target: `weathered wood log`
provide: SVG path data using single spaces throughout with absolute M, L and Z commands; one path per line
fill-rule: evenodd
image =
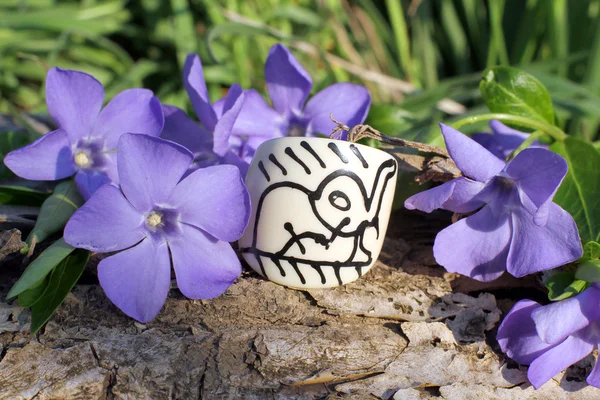
M 0 303 L 0 399 L 397 399 L 597 399 L 600 392 L 585 383 L 585 376 L 592 366 L 592 357 L 588 357 L 536 391 L 526 382 L 526 368 L 506 359 L 498 350 L 494 332 L 501 317 L 516 299 L 504 289 L 493 294 L 484 292 L 473 281 L 468 293 L 455 293 L 452 289 L 456 276 L 435 265 L 431 252 L 430 240 L 415 240 L 414 230 L 406 229 L 405 239 L 392 228 L 378 263 L 368 274 L 356 282 L 334 289 L 298 291 L 278 286 L 248 271 L 221 297 L 208 301 L 187 300 L 176 290 L 172 290 L 163 310 L 152 323 L 140 324 L 125 316 L 107 299 L 97 284 L 79 284 L 41 333 L 33 337 L 28 333 L 29 313 L 14 303 Z M 19 273 L 18 268 L 0 268 L 0 296 L 4 297 Z

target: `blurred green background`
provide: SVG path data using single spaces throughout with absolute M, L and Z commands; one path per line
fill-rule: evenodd
M 486 110 L 477 88 L 483 70 L 492 65 L 508 64 L 525 69 L 543 82 L 551 92 L 561 127 L 571 134 L 597 141 L 600 116 L 600 0 L 341 0 L 120 0 L 102 1 L 0 0 L 0 114 L 45 111 L 43 84 L 47 68 L 55 65 L 89 72 L 104 83 L 109 98 L 127 87 L 152 88 L 163 102 L 190 109 L 181 81 L 181 66 L 187 52 L 199 52 L 205 66 L 206 77 L 213 102 L 223 96 L 229 85 L 235 83 L 264 92 L 263 66 L 269 47 L 277 41 L 287 44 L 313 77 L 315 91 L 337 81 L 354 81 L 366 85 L 371 91 L 373 103 L 368 123 L 388 134 L 431 141 L 434 124 L 442 120 L 449 121 Z

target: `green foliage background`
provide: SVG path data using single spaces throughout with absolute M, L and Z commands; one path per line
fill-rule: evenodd
M 435 140 L 434 123 L 486 110 L 477 87 L 485 67 L 501 64 L 517 66 L 535 75 L 550 90 L 560 126 L 568 133 L 597 141 L 600 115 L 600 0 L 341 0 L 77 0 L 63 1 L 41 0 L 0 0 L 0 113 L 45 112 L 43 83 L 47 68 L 55 65 L 90 72 L 104 83 L 109 97 L 128 87 L 146 87 L 154 90 L 163 102 L 189 108 L 181 80 L 181 66 L 187 52 L 198 52 L 206 66 L 206 77 L 213 100 L 220 98 L 232 82 L 264 91 L 263 65 L 270 45 L 279 41 L 288 45 L 313 76 L 316 90 L 337 81 L 353 81 L 365 84 L 371 91 L 374 103 L 368 122 L 388 134 L 429 141 Z M 483 125 L 468 128 L 481 129 Z

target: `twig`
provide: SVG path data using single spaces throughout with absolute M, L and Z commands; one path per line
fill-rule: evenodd
M 445 182 L 461 176 L 461 172 L 458 168 L 445 149 L 439 147 L 426 144 L 388 136 L 375 129 L 368 125 L 358 125 L 351 128 L 344 124 L 336 120 L 331 115 L 331 119 L 336 125 L 329 137 L 339 139 L 342 131 L 348 131 L 348 141 L 355 142 L 364 138 L 371 138 L 390 146 L 388 152 L 392 153 L 396 158 L 399 164 L 399 168 L 405 171 L 419 174 L 414 178 L 418 183 L 422 184 L 429 181 L 441 182 Z M 424 153 L 431 153 L 427 156 L 404 153 L 398 148 L 409 148 L 418 150 Z

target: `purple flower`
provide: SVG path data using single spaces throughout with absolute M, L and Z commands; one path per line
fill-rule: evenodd
M 306 101 L 312 88 L 312 80 L 307 72 L 284 45 L 276 44 L 270 49 L 265 66 L 265 75 L 268 93 L 274 108 L 270 107 L 260 94 L 253 90 L 246 91 L 246 98 L 240 114 L 235 124 L 233 134 L 252 142 L 248 146 L 256 149 L 256 144 L 272 138 L 287 136 L 313 136 L 317 133 L 329 135 L 336 125 L 330 120 L 330 115 L 349 126 L 353 126 L 362 123 L 368 114 L 371 100 L 369 92 L 365 87 L 350 83 L 339 83 L 331 85 L 314 95 L 310 100 Z
M 475 213 L 442 230 L 436 237 L 433 250 L 436 261 L 449 271 L 456 272 L 484 281 L 496 279 L 506 270 L 511 274 L 518 277 L 559 266 L 577 259 L 582 255 L 582 248 L 576 224 L 570 214 L 551 201 L 567 171 L 567 163 L 562 157 L 545 149 L 533 148 L 525 149 L 507 164 L 474 141 L 453 128 L 440 124 L 447 148 L 450 155 L 464 175 L 434 188 L 417 194 L 406 200 L 404 207 L 428 212 L 440 208 L 459 213 Z
M 498 330 L 497 338 L 502 349 L 509 357 L 521 364 L 530 364 L 527 377 L 536 389 L 540 387 L 561 371 L 589 355 L 600 342 L 600 290 L 592 285 L 582 293 L 569 299 L 543 306 L 531 300 L 520 300 L 507 315 Z M 587 380 L 590 385 L 600 388 L 600 367 L 597 361 Z
M 249 166 L 249 161 L 241 146 L 232 146 L 229 142 L 238 142 L 236 138 L 230 139 L 233 126 L 244 102 L 244 93 L 239 85 L 233 85 L 229 90 L 226 97 L 211 105 L 203 74 L 203 70 L 200 58 L 194 54 L 189 54 L 184 65 L 183 79 L 185 87 L 200 124 L 195 122 L 188 118 L 184 111 L 174 106 L 163 106 L 165 117 L 165 126 L 161 137 L 178 143 L 189 149 L 194 155 L 194 163 L 191 170 L 203 167 L 220 164 L 230 164 L 238 166 L 244 176 Z
M 167 297 L 171 280 L 171 263 L 174 268 L 179 289 L 185 296 L 195 299 L 213 298 L 223 293 L 242 271 L 238 257 L 228 242 L 237 240 L 243 233 L 249 218 L 249 196 L 236 166 L 216 166 L 200 169 L 181 179 L 193 160 L 192 154 L 180 145 L 146 135 L 125 134 L 120 138 L 117 156 L 120 187 L 106 185 L 100 188 L 71 218 L 65 228 L 64 240 L 73 246 L 97 252 L 120 252 L 101 261 L 98 266 L 98 278 L 108 297 L 128 315 L 142 322 L 150 321 L 159 312 Z
M 89 198 L 98 188 L 107 183 L 118 183 L 115 152 L 120 136 L 124 133 L 142 133 L 158 137 L 162 129 L 164 120 L 160 102 L 151 91 L 144 89 L 128 89 L 115 96 L 102 110 L 104 95 L 103 86 L 93 77 L 83 72 L 51 68 L 48 72 L 46 80 L 46 101 L 49 112 L 60 128 L 48 133 L 28 146 L 11 152 L 4 159 L 5 164 L 17 175 L 30 180 L 58 180 L 76 174 L 75 181 L 84 198 Z
M 488 150 L 497 157 L 504 160 L 529 137 L 529 134 L 510 128 L 499 121 L 494 120 L 489 123 L 492 130 L 492 134 L 486 133 L 473 134 L 471 138 Z M 548 146 L 542 144 L 538 141 L 534 141 L 529 147 L 534 148 L 547 148 Z

